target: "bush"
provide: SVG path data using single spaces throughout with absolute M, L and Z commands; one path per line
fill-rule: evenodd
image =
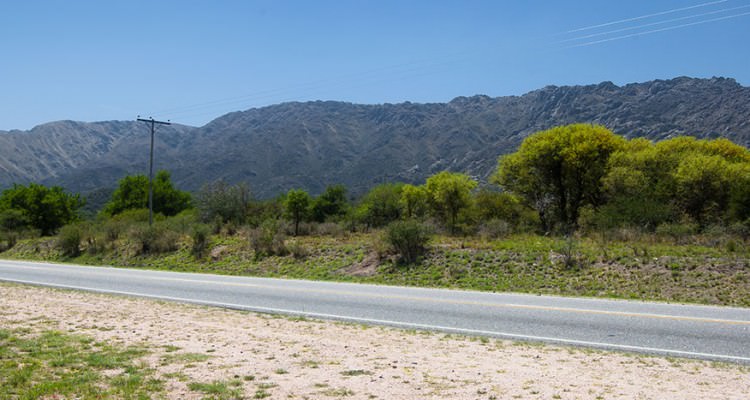
M 289 252 L 294 258 L 299 259 L 306 259 L 310 254 L 310 250 L 298 241 L 292 239 L 286 246 Z
M 19 233 L 13 231 L 0 231 L 0 253 L 8 250 L 15 246 L 18 240 Z
M 194 226 L 191 236 L 192 240 L 191 254 L 197 259 L 201 259 L 204 258 L 208 249 L 210 234 L 208 226 L 201 224 Z
M 81 227 L 76 225 L 66 225 L 59 232 L 57 240 L 57 245 L 64 256 L 71 257 L 75 257 L 81 254 L 80 246 L 83 235 Z
M 573 236 L 568 236 L 563 240 L 557 242 L 553 251 L 550 256 L 550 261 L 554 263 L 558 262 L 566 269 L 578 269 L 584 267 L 586 264 L 586 259 L 580 251 L 580 244 Z
M 204 222 L 212 222 L 218 219 L 223 223 L 231 221 L 237 224 L 241 224 L 245 221 L 248 211 L 248 206 L 252 199 L 252 197 L 249 186 L 246 184 L 231 185 L 221 180 L 204 185 L 201 189 L 196 198 L 196 204 L 199 211 L 200 219 Z
M 160 224 L 156 224 L 150 227 L 144 224 L 140 224 L 133 227 L 130 232 L 131 238 L 137 245 L 139 254 L 161 254 L 176 251 L 178 247 L 179 234 L 166 228 Z
M 249 235 L 249 242 L 255 254 L 255 258 L 258 259 L 268 256 L 279 255 L 285 255 L 288 251 L 285 245 L 285 238 L 278 220 L 270 219 L 265 221 L 257 228 L 250 230 Z
M 398 221 L 388 225 L 385 232 L 385 240 L 392 250 L 400 256 L 401 261 L 407 264 L 411 264 L 417 261 L 426 251 L 426 246 L 430 239 L 431 233 L 427 227 L 418 221 L 410 220 L 405 221 Z
M 680 223 L 664 223 L 656 227 L 656 235 L 671 237 L 675 242 L 682 242 L 690 236 L 698 233 L 699 225 L 691 222 L 684 222 Z
M 497 239 L 506 237 L 511 234 L 513 230 L 511 226 L 507 221 L 499 219 L 490 219 L 480 225 L 479 230 L 480 235 L 485 238 L 493 239 Z
M 331 222 L 326 222 L 322 223 L 319 223 L 315 228 L 317 234 L 321 236 L 325 236 L 338 237 L 342 236 L 345 232 L 343 227 L 337 223 Z

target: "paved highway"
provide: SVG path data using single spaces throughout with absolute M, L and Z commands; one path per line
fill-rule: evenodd
M 399 287 L 197 274 L 0 260 L 0 280 L 13 282 L 145 297 L 269 313 L 286 314 L 390 326 L 582 346 L 750 364 L 750 309 L 610 300 Z

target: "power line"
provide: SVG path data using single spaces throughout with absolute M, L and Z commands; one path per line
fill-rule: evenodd
M 660 12 L 629 18 L 583 27 L 563 32 L 566 34 L 588 30 L 629 22 L 640 20 L 657 16 L 665 15 L 677 12 L 689 10 L 727 2 L 729 0 L 721 0 L 717 1 L 708 2 L 686 7 L 672 9 Z
M 614 37 L 612 38 L 603 39 L 564 47 L 565 49 L 588 46 L 633 37 L 641 36 L 661 32 L 692 26 L 740 17 L 750 15 L 750 12 L 743 13 L 694 22 L 652 30 Z
M 653 26 L 662 25 L 675 22 L 697 18 L 712 15 L 719 14 L 742 9 L 750 8 L 750 4 L 746 5 L 697 14 L 680 17 L 644 24 L 627 27 L 608 31 L 590 34 L 585 35 L 562 40 L 556 43 L 561 43 L 572 42 L 601 36 L 605 36 L 617 33 L 641 29 Z

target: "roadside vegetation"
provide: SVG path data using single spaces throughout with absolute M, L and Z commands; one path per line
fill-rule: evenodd
M 3 257 L 229 274 L 351 281 L 485 290 L 628 298 L 750 306 L 750 151 L 727 140 L 699 140 L 684 136 L 655 143 L 642 139 L 626 140 L 599 126 L 576 124 L 540 132 L 527 138 L 516 153 L 501 157 L 490 184 L 482 186 L 465 174 L 444 171 L 429 177 L 423 185 L 386 182 L 357 199 L 350 198 L 344 185 L 331 185 L 317 197 L 296 188 L 272 200 L 254 200 L 249 186 L 218 181 L 208 184 L 192 196 L 173 187 L 166 171 L 157 175 L 154 195 L 156 216 L 154 226 L 148 226 L 147 180 L 140 176 L 123 178 L 109 203 L 94 219 L 75 218 L 82 201 L 56 187 L 53 191 L 69 201 L 58 201 L 75 211 L 52 227 L 35 222 L 36 209 L 19 200 L 19 192 L 39 190 L 38 185 L 16 186 L 0 195 L 0 248 Z
M 127 347 L 119 348 L 95 341 L 85 336 L 71 335 L 55 331 L 47 331 L 40 333 L 32 333 L 21 329 L 13 330 L 1 329 L 0 335 L 0 399 L 78 398 L 86 399 L 103 398 L 142 399 L 157 397 L 164 392 L 163 381 L 155 377 L 155 371 L 142 363 L 141 358 L 149 352 L 145 349 L 138 347 Z

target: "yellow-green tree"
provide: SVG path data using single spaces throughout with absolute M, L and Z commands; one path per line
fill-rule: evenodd
M 427 199 L 428 195 L 424 186 L 416 186 L 409 184 L 404 184 L 401 190 L 400 204 L 402 211 L 402 215 L 408 219 L 411 218 L 421 218 L 426 214 L 428 205 Z
M 460 211 L 471 204 L 471 191 L 477 186 L 477 182 L 464 174 L 444 171 L 428 178 L 425 187 L 429 203 L 431 207 L 433 214 L 444 222 L 449 228 L 451 234 L 455 233 L 455 228 Z
M 611 154 L 622 149 L 627 142 L 601 125 L 575 124 L 554 128 L 536 133 L 526 138 L 518 151 L 500 158 L 497 171 L 491 180 L 501 185 L 504 189 L 522 197 L 529 205 L 537 210 L 544 229 L 549 230 L 556 226 L 564 230 L 576 228 L 580 210 L 585 205 L 597 207 L 603 203 L 601 180 L 608 172 L 608 161 Z

